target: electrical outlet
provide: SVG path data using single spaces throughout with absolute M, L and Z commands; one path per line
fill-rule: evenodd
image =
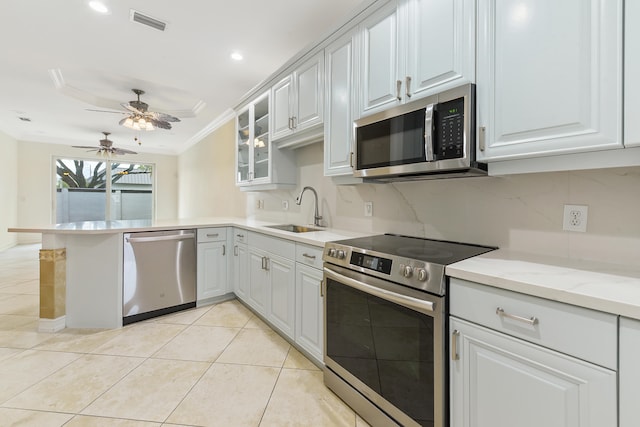
M 282 203 L 282 208 L 285 212 L 286 211 L 289 209 L 289 202 L 287 200 L 283 200 Z
M 563 230 L 568 231 L 586 232 L 587 227 L 588 211 L 588 206 L 584 205 L 564 205 L 563 226 Z
M 364 216 L 367 217 L 371 217 L 373 214 L 373 202 L 369 201 L 368 202 L 364 202 Z

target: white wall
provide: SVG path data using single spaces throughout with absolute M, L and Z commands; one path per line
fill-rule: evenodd
M 53 158 L 60 156 L 72 158 L 93 158 L 91 154 L 79 149 L 64 145 L 20 141 L 17 145 L 17 164 L 20 171 L 17 196 L 18 226 L 30 226 L 47 225 L 55 221 L 53 214 L 53 187 L 55 180 L 55 171 L 53 167 Z M 156 219 L 169 219 L 177 217 L 178 196 L 177 175 L 177 156 L 140 153 L 136 155 L 124 156 L 117 156 L 120 160 L 155 164 L 156 186 Z M 19 233 L 18 239 L 19 243 L 40 242 L 40 234 Z
M 238 190 L 235 184 L 235 121 L 231 120 L 213 132 L 197 144 L 193 146 L 179 156 L 178 162 L 179 178 L 179 207 L 178 214 L 180 218 L 189 218 L 215 216 L 235 216 L 244 217 L 246 209 L 246 196 Z
M 0 168 L 0 251 L 13 246 L 17 243 L 17 237 L 16 233 L 8 233 L 6 228 L 17 226 L 17 218 L 18 214 L 17 207 L 18 170 L 18 150 L 16 141 L 4 133 L 0 132 L 0 160 L 2 164 Z
M 355 186 L 335 186 L 331 179 L 323 176 L 321 143 L 297 150 L 297 160 L 300 167 L 297 191 L 249 193 L 247 203 L 248 216 L 257 219 L 308 224 L 313 222 L 313 197 L 305 193 L 301 206 L 295 206 L 295 198 L 302 186 L 311 185 L 317 189 L 321 200 L 321 211 L 330 227 L 380 233 L 386 232 L 491 245 L 527 252 L 609 262 L 637 264 L 640 253 L 640 168 L 625 168 L 473 178 L 382 184 L 363 184 Z M 587 233 L 562 231 L 563 204 L 583 204 L 589 206 Z M 373 218 L 364 218 L 364 201 L 373 201 Z M 265 210 L 255 210 L 256 199 L 265 200 Z M 289 200 L 290 211 L 282 211 L 282 200 Z

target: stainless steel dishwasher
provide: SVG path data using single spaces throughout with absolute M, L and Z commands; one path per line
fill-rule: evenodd
M 186 230 L 176 230 L 130 233 L 124 233 L 123 298 L 123 325 L 196 306 L 196 230 Z

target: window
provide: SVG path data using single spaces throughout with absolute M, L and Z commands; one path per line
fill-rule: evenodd
M 56 196 L 55 200 L 56 212 L 56 223 L 101 220 L 153 219 L 154 198 L 153 189 L 153 164 L 123 163 L 113 160 L 103 160 L 65 159 L 59 158 L 55 160 L 56 174 Z

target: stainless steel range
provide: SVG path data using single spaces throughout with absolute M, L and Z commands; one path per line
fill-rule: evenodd
M 324 314 L 325 324 L 324 383 L 346 402 L 373 426 L 416 426 L 443 427 L 447 425 L 447 372 L 445 332 L 447 307 L 446 296 L 447 283 L 444 271 L 446 265 L 490 251 L 496 248 L 452 242 L 387 234 L 326 243 L 324 253 Z

